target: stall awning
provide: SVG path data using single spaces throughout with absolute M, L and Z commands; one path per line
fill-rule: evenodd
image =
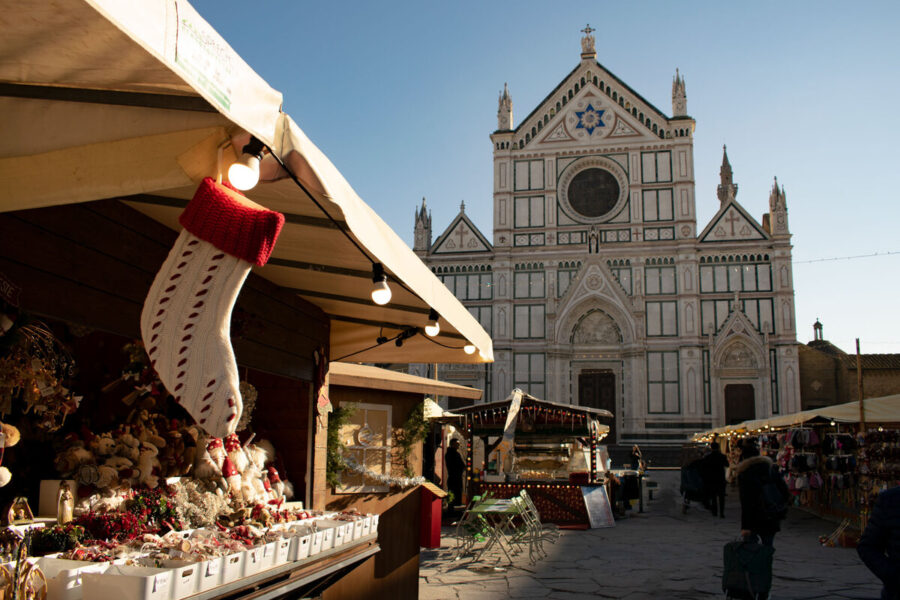
M 477 389 L 450 383 L 371 366 L 350 363 L 332 362 L 329 366 L 329 385 L 366 388 L 400 392 L 437 395 L 478 400 L 482 395 L 482 391 Z
M 695 434 L 692 439 L 697 440 L 717 435 L 726 435 L 732 433 L 759 432 L 767 430 L 785 428 L 815 420 L 833 421 L 841 423 L 860 423 L 860 407 L 858 401 L 802 411 L 786 415 L 776 415 L 768 418 L 746 421 L 734 425 L 724 426 Z M 863 403 L 866 423 L 900 423 L 900 394 L 882 397 L 865 399 Z
M 490 337 L 463 306 L 368 205 L 362 201 L 340 173 L 289 116 L 280 111 L 282 95 L 262 80 L 184 0 L 75 0 L 37 3 L 0 1 L 0 125 L 0 212 L 111 198 L 117 198 L 176 230 L 178 216 L 202 178 L 223 172 L 252 133 L 273 151 L 262 162 L 262 182 L 246 194 L 256 202 L 286 215 L 286 224 L 269 264 L 256 272 L 320 307 L 331 319 L 331 358 L 364 362 L 475 363 L 494 359 Z M 375 346 L 378 339 L 425 326 L 430 308 L 440 314 L 441 333 L 432 341 L 419 333 L 403 341 Z M 370 299 L 373 261 L 383 264 L 394 295 L 389 305 L 377 306 Z M 461 348 L 470 342 L 480 350 L 469 356 Z M 300 185 L 291 180 L 278 161 L 295 175 Z
M 524 392 L 522 399 L 522 406 L 536 406 L 545 408 L 565 410 L 577 414 L 582 414 L 594 418 L 601 417 L 610 418 L 614 416 L 610 411 L 603 409 L 562 403 L 540 399 Z M 457 413 L 461 414 L 474 413 L 490 410 L 495 408 L 508 407 L 510 403 L 510 397 L 502 401 L 471 405 L 452 409 Z

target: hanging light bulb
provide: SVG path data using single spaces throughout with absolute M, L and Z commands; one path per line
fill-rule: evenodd
M 437 336 L 440 331 L 440 326 L 438 321 L 439 317 L 438 313 L 432 308 L 429 313 L 428 319 L 428 323 L 424 329 L 426 334 L 431 337 Z
M 232 185 L 239 190 L 248 190 L 254 187 L 259 181 L 260 167 L 260 162 L 263 156 L 264 146 L 257 138 L 251 137 L 250 142 L 243 147 L 241 157 L 229 167 L 228 178 Z
M 372 279 L 374 284 L 371 293 L 371 297 L 374 303 L 380 305 L 385 305 L 391 300 L 392 294 L 391 290 L 386 281 L 386 277 L 382 263 L 373 263 L 373 275 Z
M 463 348 L 464 352 L 469 355 L 473 354 L 477 350 L 476 349 L 475 345 L 471 344 L 466 344 Z

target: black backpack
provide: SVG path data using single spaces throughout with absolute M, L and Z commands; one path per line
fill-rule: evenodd
M 786 517 L 788 508 L 787 499 L 782 490 L 784 486 L 782 477 L 776 466 L 773 465 L 770 469 L 767 478 L 763 483 L 761 487 L 761 495 L 762 511 L 768 521 L 780 521 Z

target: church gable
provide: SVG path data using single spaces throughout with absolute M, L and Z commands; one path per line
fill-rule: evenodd
M 570 73 L 516 129 L 521 147 L 534 143 L 539 145 L 580 141 L 591 143 L 607 138 L 623 141 L 657 141 L 664 137 L 669 118 L 645 100 L 636 92 L 597 62 L 584 61 Z
M 735 201 L 731 200 L 725 203 L 711 220 L 699 237 L 700 243 L 758 240 L 768 240 L 769 236 L 755 220 Z
M 437 239 L 432 247 L 431 254 L 478 253 L 485 253 L 492 252 L 492 246 L 481 232 L 468 218 L 462 210 L 441 236 Z

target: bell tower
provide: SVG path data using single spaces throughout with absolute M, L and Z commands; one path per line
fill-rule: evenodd
M 508 89 L 507 83 L 504 83 L 504 88 L 498 100 L 498 131 L 508 131 L 513 129 L 513 104 Z
M 414 245 L 413 249 L 420 257 L 426 254 L 431 246 L 432 240 L 431 215 L 426 206 L 426 200 L 423 196 L 421 207 L 416 209 L 415 214 L 414 239 Z

